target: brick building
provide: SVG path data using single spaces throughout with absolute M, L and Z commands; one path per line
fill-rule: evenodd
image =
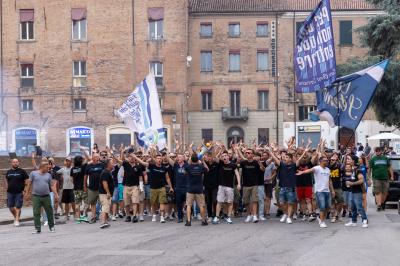
M 134 142 L 134 136 L 113 113 L 150 70 L 155 72 L 165 126 L 170 146 L 173 138 L 197 142 L 203 138 L 226 142 L 243 138 L 247 142 L 255 140 L 259 142 L 282 141 L 286 132 L 297 131 L 297 122 L 307 118 L 307 113 L 315 107 L 314 97 L 293 94 L 293 43 L 296 27 L 316 5 L 318 1 L 272 0 L 153 0 L 149 1 L 41 0 L 1 1 L 1 58 L 0 151 L 15 150 L 22 155 L 30 153 L 36 144 L 58 156 L 76 152 L 79 145 L 92 146 L 96 141 L 100 146 Z M 363 55 L 366 51 L 360 48 L 354 29 L 366 23 L 367 18 L 381 13 L 361 0 L 344 1 L 332 0 L 337 58 L 339 64 L 350 56 Z

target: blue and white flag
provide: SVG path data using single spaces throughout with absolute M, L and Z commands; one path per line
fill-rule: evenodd
M 326 120 L 331 127 L 339 126 L 351 129 L 356 129 L 371 101 L 378 85 L 380 82 L 388 65 L 389 60 L 385 60 L 375 65 L 360 71 L 340 78 L 335 81 L 333 85 L 316 92 L 317 100 L 317 111 L 310 114 L 310 119 L 313 121 Z
M 166 144 L 166 135 L 163 123 L 155 79 L 154 75 L 150 73 L 141 83 L 136 86 L 135 90 L 131 93 L 126 101 L 122 104 L 121 108 L 117 111 L 117 115 L 123 120 L 126 126 L 134 132 L 137 132 L 137 138 L 139 146 L 145 146 L 147 147 L 154 144 L 158 146 L 159 150 L 165 148 Z
M 311 93 L 331 85 L 336 80 L 336 64 L 335 51 L 330 4 L 330 0 L 321 0 L 317 7 L 306 19 L 297 34 L 297 39 L 294 54 L 294 67 L 296 75 L 296 91 L 299 93 Z

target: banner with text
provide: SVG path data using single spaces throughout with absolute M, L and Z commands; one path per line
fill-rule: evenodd
M 330 4 L 330 0 L 322 0 L 317 7 L 304 22 L 297 34 L 296 46 L 294 53 L 294 67 L 296 74 L 296 91 L 299 93 L 310 93 L 329 86 L 336 80 L 336 66 L 335 51 Z

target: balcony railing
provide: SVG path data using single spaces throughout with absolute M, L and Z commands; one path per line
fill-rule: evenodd
M 239 112 L 235 113 L 232 112 L 230 107 L 223 107 L 222 110 L 222 120 L 244 120 L 244 121 L 248 119 L 249 113 L 249 108 L 247 107 L 242 107 L 240 111 L 240 114 Z

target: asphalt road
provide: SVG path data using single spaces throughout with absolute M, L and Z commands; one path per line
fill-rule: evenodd
M 196 221 L 189 228 L 175 222 L 163 224 L 150 222 L 150 217 L 147 217 L 145 222 L 138 224 L 126 223 L 121 220 L 112 223 L 109 229 L 99 229 L 99 224 L 76 224 L 72 221 L 56 226 L 56 233 L 51 233 L 44 227 L 40 235 L 32 235 L 33 227 L 31 222 L 27 222 L 19 228 L 15 228 L 11 225 L 0 226 L 0 265 L 168 265 L 323 265 L 400 265 L 400 217 L 395 209 L 377 213 L 370 202 L 369 213 L 370 227 L 366 229 L 359 227 L 345 228 L 344 223 L 328 224 L 328 228 L 320 229 L 316 222 L 312 223 L 296 221 L 292 225 L 282 224 L 275 218 L 256 224 L 244 224 L 242 219 L 235 219 L 233 225 L 223 224 L 203 227 Z

